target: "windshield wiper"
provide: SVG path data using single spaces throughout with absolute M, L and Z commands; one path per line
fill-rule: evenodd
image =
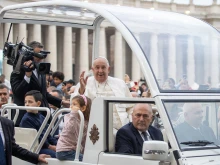
M 179 143 L 182 144 L 192 146 L 205 146 L 209 144 L 211 144 L 215 145 L 219 147 L 218 145 L 214 144 L 214 142 L 212 142 L 205 140 L 200 140 L 196 141 L 189 141 Z

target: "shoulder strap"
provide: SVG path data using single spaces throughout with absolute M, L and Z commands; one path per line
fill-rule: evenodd
M 22 52 L 19 56 L 19 58 L 17 62 L 16 66 L 13 72 L 13 73 L 20 74 L 21 63 L 24 55 L 23 54 Z M 15 49 L 15 55 L 17 55 L 19 46 L 18 44 Z

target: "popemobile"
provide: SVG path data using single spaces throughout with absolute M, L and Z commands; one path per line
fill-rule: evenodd
M 99 55 L 99 45 L 100 25 L 103 21 L 109 23 L 119 31 L 134 53 L 132 55 L 136 56 L 147 83 L 151 91 L 152 98 L 129 98 L 103 97 L 97 98 L 93 101 L 88 128 L 87 136 L 84 155 L 82 163 L 78 159 L 80 146 L 77 146 L 75 161 L 62 161 L 52 158 L 47 159 L 49 165 L 87 165 L 91 164 L 114 165 L 216 165 L 220 164 L 220 150 L 219 146 L 220 142 L 220 88 L 219 84 L 220 76 L 220 35 L 218 31 L 208 24 L 198 19 L 185 15 L 176 13 L 128 7 L 99 4 L 75 1 L 56 0 L 19 4 L 5 7 L 1 10 L 0 17 L 0 23 L 18 23 L 67 26 L 77 28 L 85 28 L 93 30 L 93 60 Z M 126 104 L 135 104 L 137 103 L 147 103 L 152 104 L 159 113 L 163 128 L 162 130 L 164 141 L 145 141 L 143 145 L 142 155 L 133 155 L 123 154 L 115 152 L 115 132 L 113 132 L 113 106 L 116 104 L 123 106 Z M 46 137 L 50 132 L 52 135 L 55 129 L 54 124 L 59 114 L 63 112 L 69 112 L 69 109 L 63 109 L 56 113 L 41 142 L 37 140 L 42 129 L 37 132 L 30 129 L 15 128 L 15 134 L 16 142 L 22 146 L 36 153 L 38 153 Z M 191 131 L 184 124 L 189 120 L 193 123 L 200 125 L 199 129 L 192 127 Z M 13 157 L 13 165 L 27 165 L 31 164 Z M 81 128 L 78 142 L 81 142 L 83 123 L 83 115 L 80 115 L 81 119 Z M 50 10 L 59 11 L 60 15 L 50 15 Z M 3 111 L 13 108 L 16 106 L 9 105 L 4 107 Z M 171 88 L 169 88 L 172 79 L 176 81 L 175 85 Z M 169 45 L 165 48 L 159 44 L 159 41 Z M 195 111 L 194 107 L 200 107 L 199 111 Z M 186 112 L 191 112 L 191 115 L 186 115 Z M 24 11 L 32 12 L 32 14 L 28 14 Z M 169 78 L 170 81 L 161 82 Z M 42 109 L 48 111 L 46 107 Z M 45 122 L 41 127 L 45 127 Z M 192 131 L 198 131 L 196 134 Z

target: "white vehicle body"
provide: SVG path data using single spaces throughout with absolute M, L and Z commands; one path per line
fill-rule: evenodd
M 144 98 L 131 99 L 127 98 L 97 98 L 93 101 L 92 106 L 89 123 L 83 162 L 73 161 L 60 161 L 56 159 L 48 159 L 49 165 L 81 165 L 85 164 L 122 165 L 120 164 L 132 165 L 137 164 L 142 165 L 146 164 L 153 165 L 164 165 L 168 164 L 175 165 L 202 165 L 200 164 L 215 165 L 220 164 L 220 148 L 215 145 L 199 146 L 194 147 L 186 146 L 181 146 L 176 135 L 174 126 L 171 121 L 172 112 L 169 111 L 169 104 L 176 104 L 178 108 L 182 109 L 182 104 L 190 102 L 198 102 L 202 104 L 205 111 L 204 116 L 206 122 L 212 129 L 217 139 L 219 134 L 218 129 L 218 119 L 217 117 L 220 99 L 219 88 L 215 90 L 170 90 L 163 89 L 158 80 L 161 72 L 166 73 L 169 77 L 178 75 L 178 66 L 181 62 L 181 66 L 187 65 L 186 70 L 187 74 L 191 76 L 190 72 L 196 73 L 188 78 L 195 83 L 197 76 L 201 78 L 203 75 L 198 70 L 202 68 L 204 71 L 204 65 L 197 63 L 198 67 L 193 64 L 199 59 L 189 58 L 193 56 L 192 50 L 196 49 L 196 47 L 190 47 L 191 38 L 201 37 L 201 42 L 198 42 L 197 50 L 204 46 L 206 60 L 202 61 L 209 63 L 209 67 L 217 62 L 220 63 L 220 51 L 216 49 L 216 45 L 220 45 L 220 35 L 218 31 L 209 25 L 197 19 L 188 16 L 175 13 L 148 10 L 135 8 L 111 6 L 74 1 L 57 1 L 50 1 L 38 2 L 9 6 L 3 8 L 0 14 L 0 21 L 5 22 L 35 24 L 58 25 L 92 29 L 94 30 L 93 55 L 93 59 L 97 56 L 99 48 L 99 32 L 101 21 L 106 20 L 112 24 L 123 36 L 136 56 L 145 78 L 151 90 L 152 99 Z M 164 137 L 170 142 L 169 156 L 163 144 L 157 144 L 152 148 L 147 149 L 152 150 L 157 147 L 166 153 L 162 154 L 144 154 L 141 156 L 125 155 L 114 152 L 114 148 L 115 138 L 113 134 L 112 105 L 118 103 L 134 104 L 139 102 L 155 104 L 160 115 L 165 129 Z M 160 33 L 161 31 L 170 36 L 187 36 L 189 40 L 181 42 L 187 45 L 191 51 L 187 52 L 188 60 L 183 64 L 180 59 L 173 56 L 169 56 L 168 60 L 173 61 L 169 64 L 173 67 L 168 66 L 167 70 L 160 70 L 152 61 L 164 60 L 168 59 L 158 59 L 158 52 L 152 44 L 148 50 L 146 41 L 145 43 L 141 37 L 150 34 L 156 41 L 160 39 L 154 37 L 154 33 Z M 74 14 L 79 15 L 78 19 L 70 19 L 71 16 L 64 20 L 57 17 L 52 18 L 44 12 L 40 18 L 22 13 L 27 9 L 31 9 L 37 13 L 39 9 L 48 9 L 55 8 L 62 11 L 72 11 Z M 95 144 L 91 139 L 91 130 L 94 129 L 94 124 L 98 129 L 98 135 Z M 209 73 L 213 80 L 210 89 L 214 86 L 215 75 L 219 73 L 217 67 L 216 70 L 209 69 Z M 30 164 L 14 158 L 13 165 Z M 85 9 L 85 17 L 80 17 L 80 13 L 81 9 Z M 147 147 L 151 147 L 152 142 L 144 144 L 144 151 Z M 173 55 L 184 49 L 184 47 L 180 50 L 175 50 L 175 52 L 168 52 Z M 148 53 L 151 52 L 156 56 L 149 58 Z M 206 57 L 210 55 L 210 59 L 208 62 Z M 86 14 L 91 15 L 93 17 L 86 17 Z M 24 19 L 20 19 L 21 15 L 24 15 Z M 171 38 L 170 42 L 176 44 Z M 200 84 L 206 84 L 203 80 Z

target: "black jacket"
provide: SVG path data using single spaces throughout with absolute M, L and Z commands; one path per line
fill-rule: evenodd
M 27 112 L 23 117 L 20 124 L 20 127 L 27 128 L 32 128 L 37 130 L 38 132 L 40 128 L 43 123 L 43 122 L 45 118 L 42 114 L 37 113 L 37 114 Z M 43 148 L 49 148 L 47 147 L 51 144 L 52 145 L 57 145 L 57 139 L 56 139 L 49 134 L 47 137 L 47 138 L 42 147 Z M 46 125 L 41 134 L 39 138 L 39 142 L 41 142 L 42 138 L 43 138 L 46 131 L 48 127 L 48 125 Z
M 47 92 L 46 85 L 46 77 L 45 75 L 41 75 L 39 79 L 39 81 L 33 72 L 29 83 L 24 79 L 25 73 L 25 72 L 21 70 L 20 74 L 19 74 L 12 72 L 11 75 L 10 81 L 14 98 L 14 103 L 18 105 L 19 106 L 24 106 L 24 97 L 27 92 L 32 90 L 36 90 L 40 91 L 43 96 L 43 98 L 41 106 L 44 107 L 49 107 L 49 103 L 57 107 L 59 107 L 61 106 L 61 102 L 62 100 L 51 95 Z M 26 112 L 25 110 L 19 112 L 19 116 L 17 121 L 15 125 L 18 126 L 23 116 Z M 41 113 L 45 116 L 46 115 L 46 111 L 45 113 Z
M 5 141 L 5 148 L 7 165 L 12 165 L 12 155 L 23 160 L 30 162 L 34 164 L 37 164 L 38 162 L 38 154 L 33 153 L 21 147 L 15 143 L 14 134 L 14 125 L 12 121 L 7 119 L 0 116 L 0 120 L 4 135 Z
M 143 142 L 144 142 L 140 134 L 136 128 L 134 127 L 132 123 L 129 123 L 127 124 L 118 130 L 116 137 L 115 151 L 121 153 L 137 154 L 140 155 L 142 154 Z M 149 132 L 152 139 L 152 140 L 156 140 L 163 141 L 163 136 L 160 130 L 152 126 L 149 126 L 148 131 Z

